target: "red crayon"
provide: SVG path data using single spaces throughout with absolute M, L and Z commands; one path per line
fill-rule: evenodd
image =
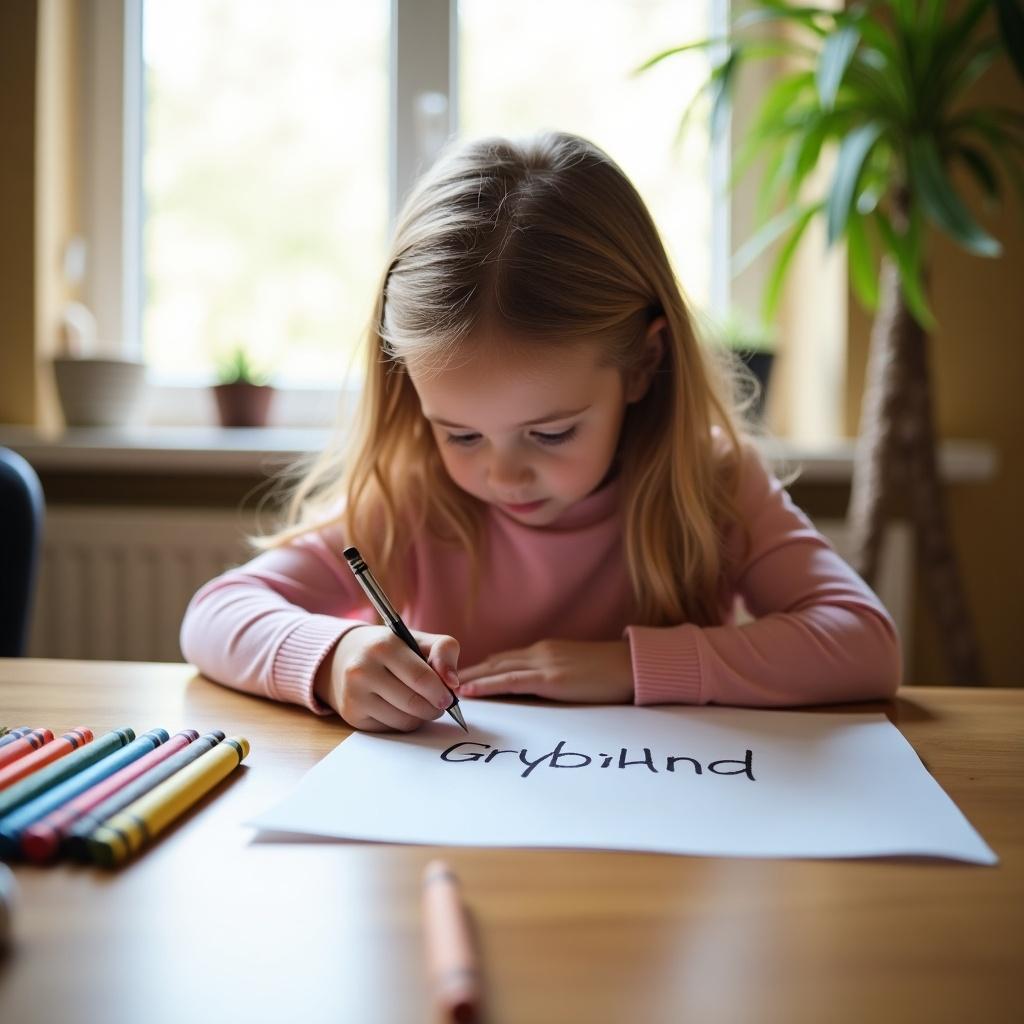
M 26 734 L 13 743 L 9 744 L 0 750 L 0 768 L 1 768 L 28 754 L 54 739 L 51 729 L 37 728 Z
M 90 729 L 80 726 L 58 738 L 44 744 L 37 749 L 3 768 L 0 768 L 0 791 L 42 767 L 64 756 L 80 746 L 91 741 L 94 735 Z
M 4 747 L 14 742 L 21 737 L 32 731 L 32 727 L 23 726 L 7 731 L 4 735 L 0 736 L 0 747 Z
M 65 835 L 83 815 L 109 798 L 120 789 L 199 737 L 198 731 L 190 729 L 178 733 L 156 748 L 75 797 L 26 829 L 21 835 L 21 851 L 27 859 L 39 863 L 53 859 Z

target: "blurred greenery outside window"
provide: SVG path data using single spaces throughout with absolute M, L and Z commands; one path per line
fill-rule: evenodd
M 157 382 L 201 385 L 213 379 L 218 362 L 240 345 L 283 386 L 338 387 L 349 370 L 370 313 L 388 243 L 390 0 L 295 0 L 144 0 L 143 270 L 142 331 L 144 355 Z M 697 119 L 680 144 L 675 139 L 680 111 L 707 71 L 697 59 L 634 76 L 632 71 L 653 53 L 679 39 L 706 37 L 712 0 L 689 4 L 671 0 L 516 0 L 458 0 L 457 112 L 459 136 L 522 135 L 553 127 L 582 134 L 607 150 L 637 185 L 661 229 L 678 275 L 694 306 L 705 308 L 713 301 L 712 226 L 713 202 L 707 132 Z

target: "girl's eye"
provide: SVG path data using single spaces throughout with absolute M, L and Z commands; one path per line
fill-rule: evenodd
M 446 442 L 453 445 L 466 447 L 471 445 L 480 439 L 481 434 L 475 433 L 459 435 L 450 433 L 446 435 Z
M 557 445 L 565 443 L 573 439 L 577 431 L 577 426 L 575 425 L 559 433 L 548 433 L 535 431 L 532 436 L 540 443 L 546 445 Z

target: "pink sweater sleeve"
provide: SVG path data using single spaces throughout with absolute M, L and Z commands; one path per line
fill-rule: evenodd
M 333 712 L 313 694 L 314 677 L 320 664 L 346 632 L 366 620 L 344 616 L 365 608 L 366 601 L 345 561 L 329 540 L 331 532 L 311 533 L 284 547 L 265 552 L 243 566 L 227 572 L 204 585 L 191 600 L 183 620 L 180 639 L 184 657 L 209 678 L 236 689 L 302 705 L 322 715 Z
M 625 631 L 631 646 L 636 704 L 672 703 L 783 706 L 889 698 L 899 685 L 901 670 L 900 644 L 893 621 L 879 600 L 793 503 L 779 481 L 766 471 L 755 451 L 747 449 L 742 462 L 738 506 L 750 529 L 750 546 L 733 571 L 732 586 L 756 620 L 751 623 L 702 628 L 692 624 L 663 628 L 631 626 Z

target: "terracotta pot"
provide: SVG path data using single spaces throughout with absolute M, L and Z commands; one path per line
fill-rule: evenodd
M 256 385 L 245 382 L 238 381 L 231 383 L 213 386 L 220 422 L 223 427 L 261 427 L 266 426 L 271 403 L 275 390 L 271 385 Z

